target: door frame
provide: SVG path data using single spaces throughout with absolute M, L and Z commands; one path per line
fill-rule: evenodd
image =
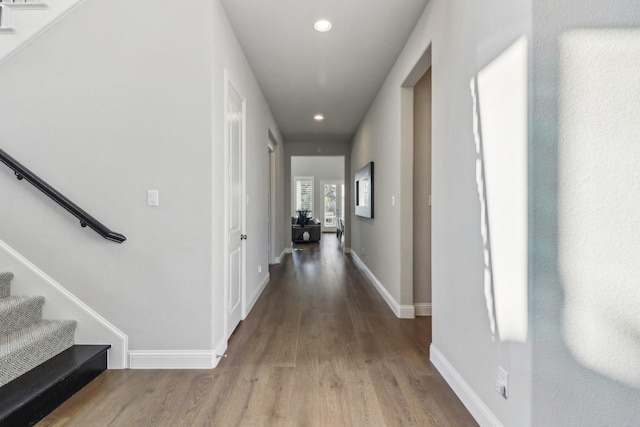
M 276 253 L 275 244 L 276 236 L 275 225 L 276 211 L 275 206 L 276 202 L 275 197 L 275 179 L 276 155 L 274 143 L 270 139 L 267 145 L 268 151 L 268 199 L 268 264 L 276 264 Z
M 242 202 L 241 219 L 241 229 L 246 231 L 246 199 L 247 195 L 246 186 L 246 99 L 233 80 L 229 77 L 229 73 L 226 69 L 224 72 L 224 189 L 224 269 L 224 330 L 225 338 L 228 340 L 233 332 L 229 330 L 229 300 L 230 286 L 229 255 L 230 241 L 229 232 L 230 216 L 228 207 L 230 202 L 231 192 L 229 160 L 230 152 L 229 117 L 229 87 L 233 88 L 242 101 L 241 152 L 241 175 L 242 179 L 241 198 Z M 241 318 L 244 317 L 246 310 L 246 250 L 241 246 L 241 284 L 240 288 L 241 312 Z

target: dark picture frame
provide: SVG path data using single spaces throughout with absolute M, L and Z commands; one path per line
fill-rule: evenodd
M 370 162 L 355 173 L 355 215 L 368 218 L 374 218 L 374 162 Z

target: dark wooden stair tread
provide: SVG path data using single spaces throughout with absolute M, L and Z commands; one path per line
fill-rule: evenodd
M 106 354 L 111 345 L 75 345 L 66 350 L 0 388 L 0 427 L 9 426 L 15 427 L 33 425 L 65 401 L 105 370 L 107 361 Z

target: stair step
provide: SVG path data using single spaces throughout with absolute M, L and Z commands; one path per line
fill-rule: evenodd
M 35 297 L 23 296 L 8 296 L 10 297 L 0 298 L 0 336 L 8 335 L 22 328 L 24 328 L 41 320 L 42 318 L 42 309 L 45 301 L 44 297 L 39 296 Z
M 19 426 L 32 426 L 90 382 L 107 368 L 107 350 L 112 346 L 108 345 L 75 345 L 0 388 L 0 427 Z
M 77 322 L 70 320 L 42 320 L 34 324 L 5 336 L 0 336 L 0 386 L 5 384 L 37 366 L 59 353 L 74 345 L 74 335 Z

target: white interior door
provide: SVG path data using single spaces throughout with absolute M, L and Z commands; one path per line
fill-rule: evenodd
M 226 303 L 227 311 L 227 338 L 232 334 L 242 318 L 242 311 L 244 271 L 244 253 L 243 249 L 246 236 L 242 234 L 244 227 L 244 157 L 244 104 L 241 97 L 231 84 L 228 84 L 227 136 L 228 144 L 228 201 L 227 205 L 228 211 L 228 252 L 227 299 Z
M 325 232 L 335 232 L 337 228 L 338 219 L 342 217 L 342 195 L 343 181 L 334 180 L 334 181 L 321 180 L 321 193 L 322 231 Z

